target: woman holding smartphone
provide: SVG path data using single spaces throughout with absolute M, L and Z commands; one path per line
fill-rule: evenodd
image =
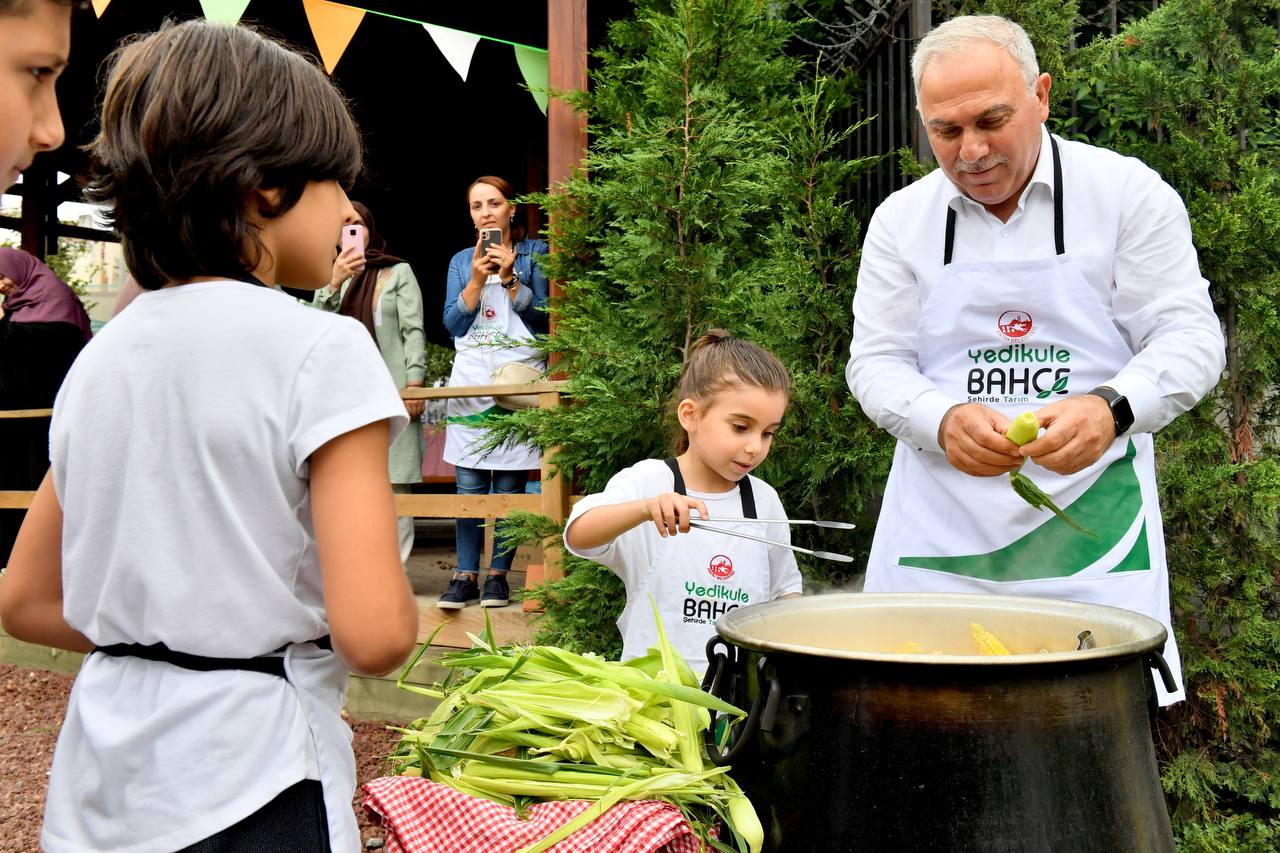
M 525 239 L 524 225 L 518 220 L 512 185 L 498 176 L 478 177 L 467 189 L 469 212 L 478 237 L 475 244 L 458 252 L 449 264 L 443 320 L 455 342 L 456 352 L 450 386 L 491 385 L 495 373 L 505 364 L 517 361 L 540 371 L 545 367 L 538 349 L 517 344 L 547 331 L 546 305 L 549 287 L 536 259 L 549 251 L 545 241 Z M 487 424 L 510 413 L 491 398 L 450 399 L 443 459 L 454 465 L 459 494 L 517 494 L 525 492 L 528 471 L 540 465 L 540 452 L 530 445 L 503 445 L 486 452 Z M 458 568 L 446 592 L 439 598 L 438 607 L 457 610 L 477 601 L 483 606 L 498 607 L 509 604 L 508 574 L 514 553 L 495 547 L 482 595 L 479 580 L 483 532 L 480 519 L 457 519 Z
M 397 388 L 422 387 L 427 372 L 422 297 L 419 285 L 409 263 L 387 253 L 385 240 L 378 234 L 371 213 L 365 205 L 352 201 L 356 216 L 343 225 L 341 252 L 335 261 L 329 284 L 315 292 L 312 304 L 324 310 L 337 312 L 360 320 L 373 338 Z M 388 467 L 393 493 L 410 493 L 412 484 L 421 482 L 423 439 L 421 425 L 410 423 L 389 448 Z M 414 535 L 414 517 L 400 516 L 397 520 L 401 559 L 405 563 L 412 550 Z M 421 418 L 426 402 L 422 400 L 409 400 L 405 405 L 409 417 L 415 420 Z

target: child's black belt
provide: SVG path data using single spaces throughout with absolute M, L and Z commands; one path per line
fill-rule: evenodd
M 282 678 L 286 677 L 283 657 L 268 656 L 248 658 L 227 658 L 202 656 L 172 650 L 163 643 L 145 645 L 134 643 L 121 643 L 102 646 L 95 646 L 94 650 L 114 657 L 134 657 L 166 663 L 195 671 L 242 670 L 278 676 Z M 331 637 L 327 635 L 311 642 L 325 649 L 332 650 Z M 283 651 L 286 646 L 276 651 Z

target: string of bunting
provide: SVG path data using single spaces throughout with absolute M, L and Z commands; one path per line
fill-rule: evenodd
M 548 50 L 480 34 L 467 32 L 415 19 L 328 0 L 301 0 L 321 59 L 328 73 L 332 74 L 366 15 L 371 14 L 422 26 L 453 69 L 466 81 L 476 46 L 482 39 L 511 46 L 524 82 L 541 111 L 546 115 L 548 103 Z M 251 0 L 199 0 L 206 20 L 235 25 L 239 23 Z M 96 16 L 100 19 L 113 0 L 91 0 Z

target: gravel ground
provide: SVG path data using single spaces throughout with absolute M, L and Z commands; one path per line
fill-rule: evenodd
M 0 664 L 0 834 L 0 853 L 36 853 L 41 827 L 45 790 L 54 747 L 72 681 L 72 676 L 41 670 Z M 394 746 L 398 736 L 385 730 L 383 722 L 352 721 L 357 767 L 357 792 L 353 802 L 359 821 L 363 840 L 383 837 L 381 830 L 368 822 L 359 806 L 359 785 L 380 775 L 382 759 Z

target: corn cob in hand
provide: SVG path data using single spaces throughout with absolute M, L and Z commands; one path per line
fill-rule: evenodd
M 1009 476 L 1014 492 L 1036 510 L 1047 508 L 1075 530 L 1096 538 L 1096 534 L 1078 524 L 1063 511 L 1037 486 L 1021 471 L 1021 465 L 1018 470 L 1010 472 Z M 1005 435 L 1008 439 L 1019 446 L 1029 443 L 1037 437 L 1040 426 L 1036 415 L 1029 411 L 1021 414 L 1014 420 Z

